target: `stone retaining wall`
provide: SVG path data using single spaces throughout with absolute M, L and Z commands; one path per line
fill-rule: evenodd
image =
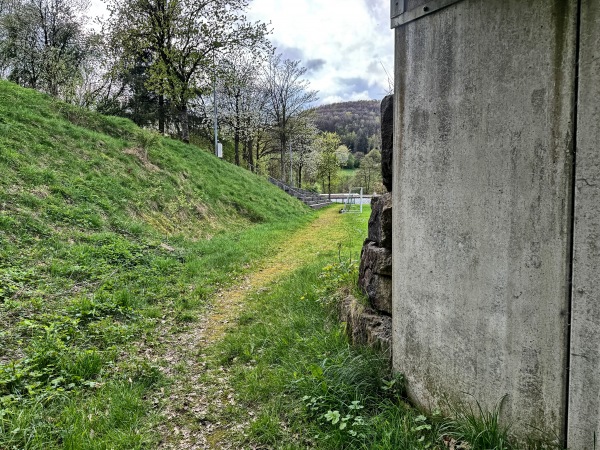
M 391 329 L 392 295 L 392 196 L 390 191 L 381 196 L 374 196 L 371 201 L 371 214 L 368 227 L 368 236 L 363 246 L 359 270 L 359 285 L 368 298 L 369 306 L 364 306 L 352 297 L 345 299 L 340 306 L 341 319 L 346 322 L 349 336 L 354 344 L 368 345 L 382 350 L 392 362 L 391 347 L 392 342 Z M 382 166 L 382 177 L 384 186 L 391 191 L 392 175 L 393 137 L 393 96 L 388 96 L 383 99 L 381 106 Z

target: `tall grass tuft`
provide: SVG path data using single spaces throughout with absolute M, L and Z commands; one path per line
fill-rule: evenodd
M 449 437 L 458 442 L 464 442 L 474 449 L 505 450 L 511 450 L 514 448 L 511 444 L 509 438 L 509 427 L 500 423 L 500 415 L 502 404 L 506 396 L 504 396 L 491 411 L 484 410 L 479 401 L 473 399 L 477 409 L 474 409 L 472 404 L 456 406 L 450 402 L 447 402 L 452 418 L 444 420 L 439 432 L 444 436 Z

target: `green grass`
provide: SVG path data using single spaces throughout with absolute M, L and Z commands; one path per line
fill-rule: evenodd
M 149 427 L 154 419 L 152 409 L 143 398 L 162 381 L 156 368 L 126 355 L 138 339 L 151 339 L 156 324 L 163 321 L 185 324 L 196 320 L 208 298 L 218 289 L 234 283 L 258 261 L 275 250 L 278 243 L 290 232 L 315 217 L 304 205 L 247 171 L 221 161 L 204 151 L 139 129 L 128 120 L 103 116 L 64 104 L 38 93 L 0 80 L 0 324 L 0 449 L 100 448 L 148 448 L 156 438 Z

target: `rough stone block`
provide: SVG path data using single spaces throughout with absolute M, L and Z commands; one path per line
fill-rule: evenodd
M 374 273 L 371 269 L 367 268 L 361 275 L 358 280 L 359 286 L 367 296 L 372 307 L 378 311 L 391 316 L 392 308 L 392 281 L 391 277 Z
M 372 281 L 369 285 L 367 292 L 371 305 L 378 311 L 391 315 L 392 313 L 392 284 L 391 277 L 381 275 L 373 274 Z
M 353 296 L 349 296 L 340 303 L 340 319 L 346 323 L 346 331 L 352 343 L 356 345 L 366 345 L 379 350 L 386 355 L 391 364 L 391 350 L 392 346 L 391 335 L 391 317 L 378 314 L 372 309 L 360 304 Z
M 387 193 L 378 197 L 373 197 L 371 203 L 372 210 L 368 226 L 368 240 L 375 242 L 378 246 L 390 249 L 392 248 L 392 193 Z
M 381 154 L 382 160 L 381 164 L 382 176 L 382 181 L 387 190 L 390 192 L 392 191 L 392 177 L 393 145 L 394 119 L 393 121 L 393 95 L 388 95 L 381 101 L 381 133 L 382 145 Z
M 362 248 L 360 265 L 359 270 L 359 277 L 361 277 L 367 269 L 369 269 L 376 274 L 392 276 L 392 253 L 390 249 L 379 247 L 374 243 L 367 240 Z

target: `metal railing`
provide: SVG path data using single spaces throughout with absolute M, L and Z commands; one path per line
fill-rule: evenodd
M 329 200 L 325 200 L 320 197 L 319 194 L 314 192 L 305 190 L 300 188 L 296 188 L 289 185 L 283 181 L 266 174 L 266 177 L 268 181 L 283 190 L 289 194 L 302 201 L 308 206 L 313 207 L 316 205 L 323 205 L 331 203 Z M 260 176 L 256 171 L 256 168 L 250 164 L 247 165 L 252 169 L 254 174 L 255 173 Z

